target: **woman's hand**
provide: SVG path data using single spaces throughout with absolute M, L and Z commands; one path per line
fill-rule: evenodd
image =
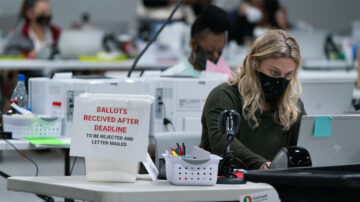
M 264 162 L 260 167 L 259 170 L 268 170 L 271 164 L 271 163 L 269 160 L 268 162 Z

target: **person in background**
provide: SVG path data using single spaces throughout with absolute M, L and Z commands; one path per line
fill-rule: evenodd
M 146 13 L 150 16 L 147 16 L 151 18 L 151 17 L 160 18 L 161 16 L 160 12 L 166 15 L 162 16 L 163 20 L 165 20 L 169 15 L 171 11 L 173 6 L 179 1 L 177 0 L 142 0 L 142 4 L 138 5 L 145 7 L 140 9 L 151 9 L 146 11 L 145 10 L 140 12 L 145 12 Z M 182 3 L 182 8 L 181 10 L 176 12 L 175 17 L 174 15 L 173 20 L 178 20 L 182 18 L 188 22 L 190 21 L 188 20 L 192 20 L 193 17 L 187 16 L 185 15 L 189 15 L 188 11 L 183 10 L 189 8 L 192 10 L 192 14 L 196 16 L 200 15 L 203 8 L 211 4 L 213 0 L 184 0 Z M 192 18 L 190 19 L 184 19 L 186 18 Z
M 139 28 L 139 36 L 145 41 L 149 40 L 156 30 L 160 24 L 161 24 L 167 19 L 174 8 L 178 0 L 143 0 L 139 3 L 137 8 Z M 211 4 L 211 0 L 184 0 L 178 10 L 174 14 L 170 23 L 173 22 L 183 22 L 187 24 L 192 24 L 195 20 L 196 16 L 200 14 L 203 8 Z
M 226 31 L 230 28 L 230 23 L 227 15 L 225 11 L 218 7 L 210 5 L 205 7 L 201 14 L 197 17 L 195 21 L 191 27 L 191 38 L 190 43 L 191 49 L 191 53 L 189 58 L 184 60 L 180 63 L 166 70 L 162 74 L 162 76 L 173 76 L 196 77 L 200 77 L 202 71 L 206 69 L 207 59 L 215 64 L 219 61 L 222 51 L 226 44 Z
M 244 0 L 240 5 L 239 9 L 234 12 L 230 15 L 231 23 L 231 29 L 229 33 L 229 40 L 236 40 L 238 44 L 244 44 L 248 41 L 252 41 L 252 39 L 257 37 L 263 34 L 270 29 L 279 29 L 288 30 L 288 23 L 286 10 L 284 6 L 280 4 L 278 0 Z
M 226 146 L 226 135 L 218 133 L 218 118 L 221 112 L 232 109 L 237 111 L 241 117 L 239 130 L 231 144 L 231 150 L 236 158 L 241 160 L 244 164 L 234 162 L 238 168 L 253 169 L 265 169 L 269 167 L 273 158 L 280 149 L 284 147 L 297 144 L 298 134 L 302 115 L 306 114 L 302 101 L 300 100 L 301 86 L 297 76 L 301 63 L 301 57 L 298 42 L 286 32 L 282 30 L 271 30 L 256 40 L 251 48 L 238 72 L 237 76 L 235 76 L 226 83 L 220 85 L 211 91 L 207 99 L 204 107 L 201 121 L 202 123 L 202 134 L 200 146 L 214 154 L 221 155 L 224 153 Z
M 5 46 L 4 53 L 14 55 L 23 54 L 27 58 L 36 58 L 40 57 L 44 59 L 49 59 L 54 52 L 60 35 L 60 29 L 57 27 L 51 24 L 51 9 L 49 0 L 24 0 L 20 11 L 19 16 L 22 20 L 21 24 L 16 30 Z

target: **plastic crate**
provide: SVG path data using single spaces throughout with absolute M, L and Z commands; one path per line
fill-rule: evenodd
M 8 132 L 12 132 L 12 137 L 20 139 L 24 137 L 60 137 L 62 133 L 62 118 L 47 118 L 24 116 L 19 116 L 3 115 L 3 123 L 4 131 Z
M 210 158 L 206 160 L 201 160 L 188 158 L 182 157 L 184 156 L 179 157 L 175 157 L 168 155 L 163 155 L 165 158 L 166 175 L 167 179 L 171 183 L 175 185 L 215 185 L 217 181 L 218 166 L 219 162 L 222 158 L 216 155 L 210 155 Z

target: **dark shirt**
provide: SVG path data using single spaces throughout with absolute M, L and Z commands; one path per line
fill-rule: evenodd
M 207 99 L 204 107 L 201 122 L 202 120 L 202 134 L 200 146 L 214 154 L 221 155 L 224 153 L 226 145 L 226 135 L 218 133 L 218 117 L 221 112 L 226 109 L 235 109 L 241 116 L 240 126 L 239 130 L 231 144 L 231 150 L 235 156 L 245 163 L 248 169 L 259 169 L 262 164 L 267 161 L 271 161 L 279 150 L 283 147 L 297 144 L 297 140 L 298 136 L 301 119 L 301 116 L 306 114 L 303 104 L 299 98 L 298 104 L 301 111 L 296 122 L 291 126 L 289 130 L 285 131 L 282 126 L 273 119 L 275 110 L 266 111 L 258 115 L 259 126 L 253 129 L 244 118 L 242 114 L 242 101 L 237 86 L 231 86 L 228 84 L 224 83 L 212 90 Z M 237 167 L 243 167 L 234 161 Z

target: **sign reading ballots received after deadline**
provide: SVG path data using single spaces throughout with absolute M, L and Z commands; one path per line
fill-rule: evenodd
M 120 160 L 144 161 L 146 159 L 150 121 L 150 106 L 153 100 L 152 96 L 132 95 L 93 94 L 83 94 L 75 98 L 74 117 L 72 127 L 70 154 L 72 156 L 76 156 Z

